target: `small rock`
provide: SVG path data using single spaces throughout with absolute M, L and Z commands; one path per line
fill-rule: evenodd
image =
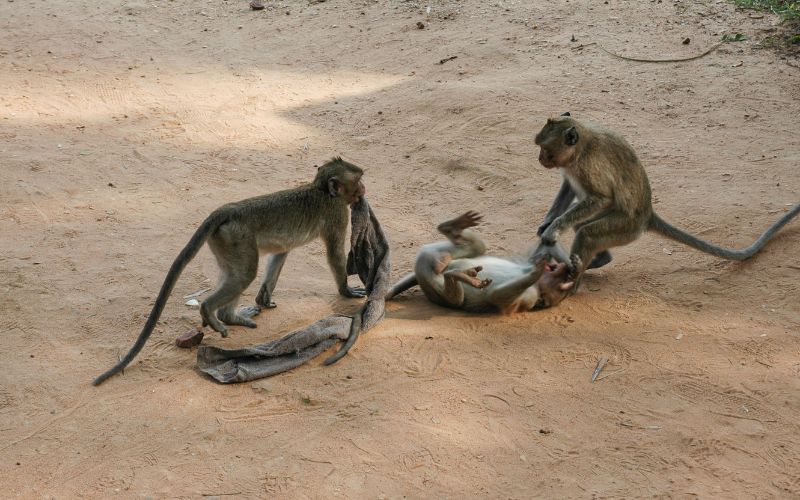
M 185 305 L 191 307 L 198 307 L 200 306 L 200 302 L 195 298 L 193 298 L 186 301 Z
M 425 28 L 425 24 L 423 22 L 419 21 L 416 24 L 417 29 L 421 29 L 420 30 Z
M 186 348 L 190 348 L 198 345 L 201 343 L 204 336 L 204 332 L 199 329 L 195 328 L 176 338 L 175 343 L 177 347 Z
M 683 45 L 688 45 L 690 42 L 691 41 L 689 37 L 685 38 L 682 42 Z
M 259 10 L 263 10 L 265 7 L 262 1 L 260 0 L 252 0 L 249 4 L 250 8 L 255 11 Z

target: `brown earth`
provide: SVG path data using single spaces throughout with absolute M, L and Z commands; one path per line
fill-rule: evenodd
M 757 45 L 775 29 L 776 17 L 737 10 L 722 1 L 390 1 L 266 2 L 266 10 L 251 12 L 246 1 L 1 1 L 0 6 L 0 343 L 0 497 L 197 497 L 201 495 L 312 497 L 636 497 L 656 495 L 731 498 L 800 496 L 800 259 L 800 224 L 792 223 L 758 258 L 743 264 L 723 262 L 651 235 L 616 252 L 613 264 L 592 274 L 582 291 L 556 309 L 507 317 L 469 315 L 432 306 L 416 291 L 391 305 L 385 321 L 362 337 L 349 356 L 332 368 L 314 364 L 270 379 L 233 386 L 217 385 L 195 371 L 195 351 L 177 349 L 173 339 L 199 323 L 199 315 L 181 297 L 214 284 L 216 265 L 207 249 L 186 269 L 149 344 L 124 374 L 95 389 L 89 383 L 132 344 L 173 258 L 208 212 L 223 203 L 296 185 L 312 178 L 314 165 L 338 153 L 366 168 L 369 197 L 393 242 L 395 275 L 408 271 L 417 246 L 436 238 L 435 223 L 472 208 L 487 215 L 481 230 L 495 254 L 525 251 L 559 184 L 559 176 L 538 166 L 532 137 L 547 117 L 567 111 L 621 131 L 634 145 L 648 169 L 658 209 L 666 218 L 712 241 L 742 247 L 800 198 L 800 80 L 796 62 Z M 234 347 L 265 341 L 333 312 L 352 312 L 359 302 L 338 298 L 319 243 L 292 253 L 277 289 L 278 308 L 260 316 L 258 330 L 234 328 L 228 340 L 207 332 L 204 344 Z M 693 61 L 657 64 L 622 60 L 600 49 L 637 58 L 680 58 L 702 53 L 728 32 L 749 36 Z M 602 355 L 610 360 L 595 384 L 589 378 Z

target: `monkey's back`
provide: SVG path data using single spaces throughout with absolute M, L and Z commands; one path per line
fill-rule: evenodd
M 652 211 L 652 195 L 648 177 L 644 168 L 634 150 L 624 137 L 617 133 L 597 126 L 590 126 L 586 128 L 591 132 L 591 138 L 587 142 L 579 160 L 581 164 L 577 169 L 570 169 L 585 189 L 590 186 L 595 191 L 593 194 L 612 199 L 614 207 L 628 215 L 631 219 L 649 221 Z
M 212 215 L 221 214 L 226 220 L 211 237 L 229 240 L 255 234 L 255 242 L 261 253 L 282 253 L 303 245 L 321 236 L 326 227 L 345 227 L 350 215 L 346 204 L 326 194 L 312 185 L 308 184 L 295 188 L 258 196 L 226 204 L 217 209 Z

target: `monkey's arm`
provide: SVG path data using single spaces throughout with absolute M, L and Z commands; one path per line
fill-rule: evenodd
M 273 254 L 269 255 L 266 266 L 265 276 L 260 289 L 256 298 L 257 305 L 267 308 L 273 308 L 276 306 L 271 298 L 277 283 L 278 279 L 288 255 L 288 251 L 280 254 Z
M 549 227 L 544 232 L 541 237 L 542 242 L 546 245 L 554 245 L 556 242 L 562 230 L 576 225 L 592 218 L 596 218 L 611 206 L 612 200 L 595 196 L 588 196 L 572 206 L 564 213 L 553 221 Z
M 571 205 L 575 197 L 575 193 L 568 181 L 565 178 L 553 202 L 544 219 L 544 221 L 539 227 L 537 231 L 537 236 L 541 236 L 546 229 L 550 226 L 553 221 L 564 213 Z
M 351 298 L 359 298 L 367 296 L 364 288 L 360 287 L 349 287 L 347 281 L 347 258 L 345 250 L 345 245 L 344 234 L 339 235 L 329 234 L 324 237 L 326 246 L 328 263 L 334 275 L 339 293 L 343 296 Z
M 386 295 L 384 300 L 390 300 L 401 293 L 413 287 L 418 285 L 418 281 L 415 273 L 411 272 L 397 282 L 395 285 L 393 285 Z

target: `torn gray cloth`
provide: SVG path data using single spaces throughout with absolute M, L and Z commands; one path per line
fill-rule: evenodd
M 351 248 L 348 258 L 348 274 L 357 274 L 364 285 L 368 295 L 365 303 L 355 318 L 341 315 L 331 315 L 304 328 L 296 330 L 277 340 L 242 349 L 227 349 L 210 346 L 200 346 L 197 355 L 197 365 L 200 370 L 222 383 L 242 382 L 270 376 L 295 368 L 313 359 L 340 341 L 345 341 L 344 347 L 325 361 L 330 364 L 343 357 L 362 331 L 368 330 L 383 318 L 385 310 L 384 299 L 390 285 L 389 281 L 391 272 L 389 243 L 378 221 L 365 198 L 351 207 Z

